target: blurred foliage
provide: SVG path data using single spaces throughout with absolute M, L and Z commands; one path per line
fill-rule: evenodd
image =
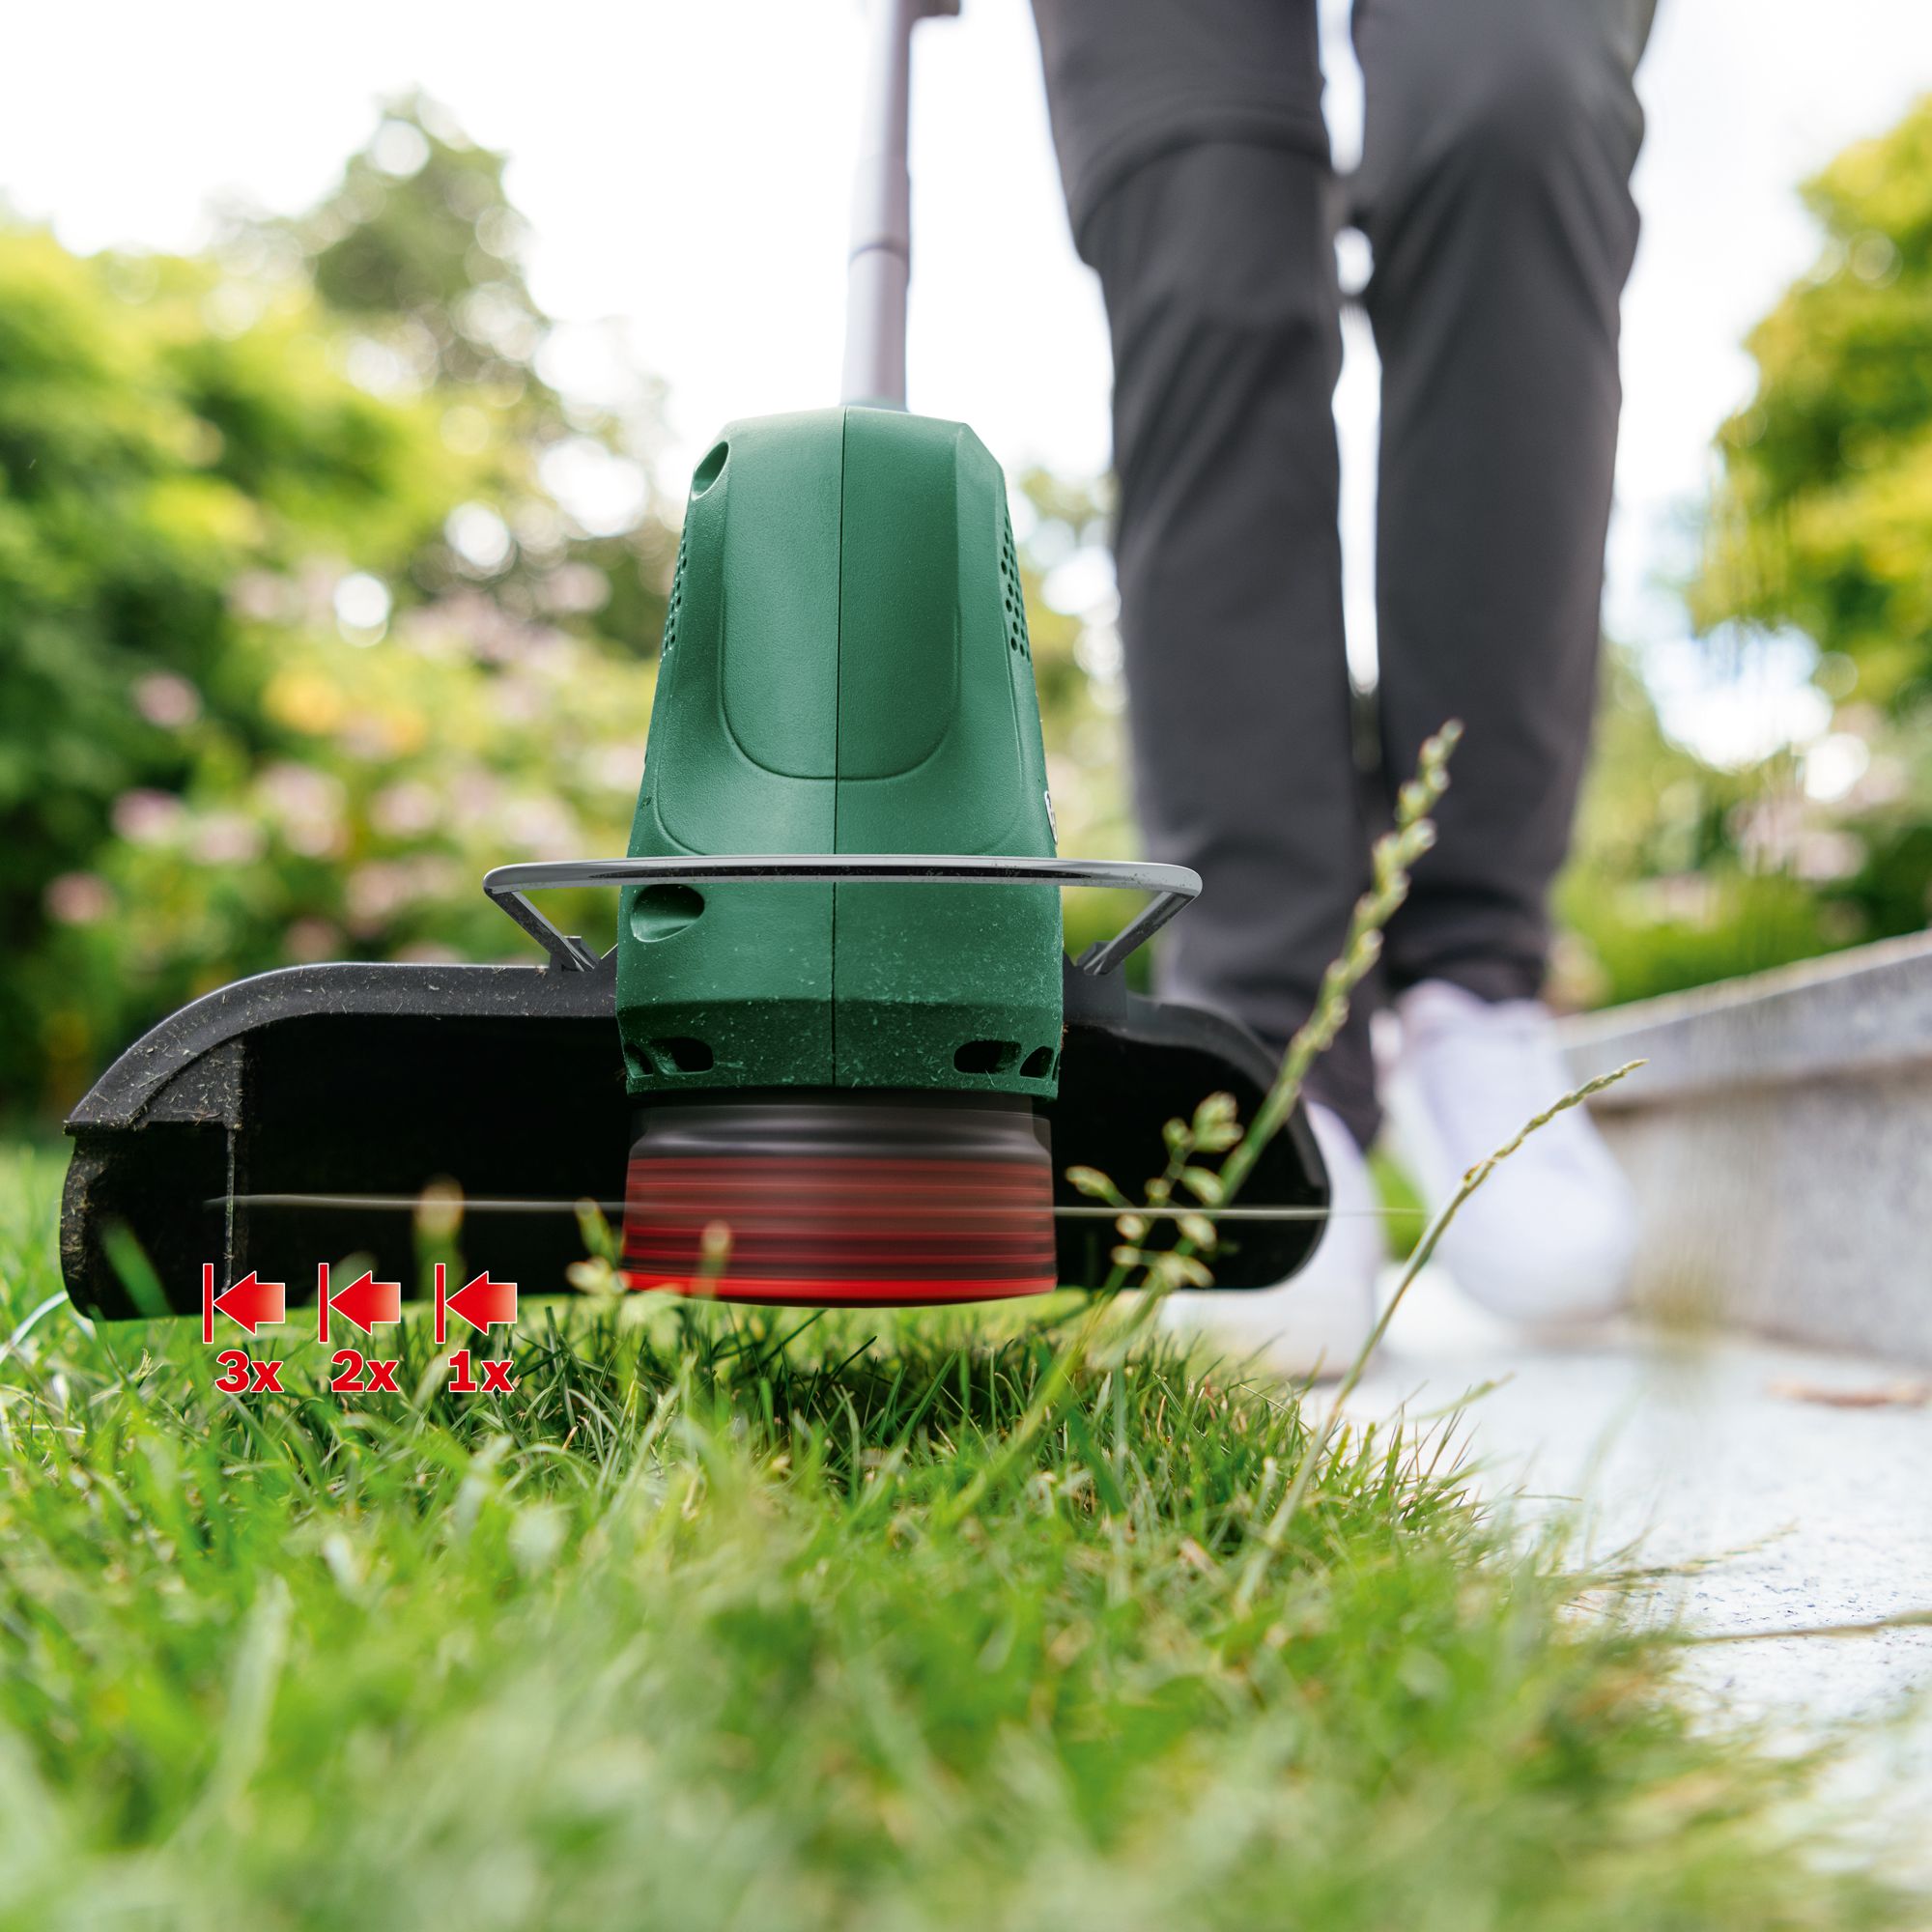
M 1801 868 L 1820 856 L 1816 842 L 1804 837 L 1798 762 L 1788 755 L 1731 771 L 1710 765 L 1665 734 L 1632 654 L 1607 651 L 1591 766 L 1581 799 L 1573 854 L 1555 894 L 1559 929 L 1552 961 L 1551 997 L 1560 1007 L 1579 1008 L 1646 998 L 1809 957 L 1862 936 L 1858 918 L 1829 900 Z
M 1623 873 L 1607 896 L 1588 889 L 1609 877 L 1601 866 L 1564 903 L 1580 924 L 1597 925 L 1610 980 L 1618 994 L 1715 978 L 1845 944 L 1923 929 L 1932 908 L 1932 97 L 1884 135 L 1851 146 L 1801 191 L 1824 232 L 1819 258 L 1747 338 L 1758 370 L 1754 396 L 1720 431 L 1721 479 L 1709 511 L 1703 558 L 1688 600 L 1715 656 L 1745 664 L 1768 645 L 1802 640 L 1832 719 L 1824 737 L 1743 774 L 1630 771 L 1626 806 L 1642 814 L 1644 788 L 1655 790 L 1660 827 L 1684 782 L 1696 787 L 1703 831 L 1685 866 Z M 1677 910 L 1659 922 L 1629 921 L 1631 895 L 1661 884 Z M 1599 796 L 1620 780 L 1599 770 Z
M 1036 469 L 1021 476 L 1012 507 L 1060 852 L 1084 857 L 1129 857 L 1137 847 L 1126 796 L 1125 696 L 1109 545 L 1111 498 L 1107 483 L 1065 479 Z M 1139 894 L 1094 891 L 1071 894 L 1065 902 L 1067 948 L 1075 954 L 1120 929 L 1141 906 Z M 1124 968 L 1132 983 L 1145 987 L 1149 959 L 1143 952 Z
M 1748 338 L 1759 370 L 1756 395 L 1720 432 L 1724 472 L 1693 608 L 1705 625 L 1737 620 L 1797 627 L 1845 665 L 1827 664 L 1827 675 L 1871 703 L 1894 710 L 1918 706 L 1932 690 L 1932 97 L 1885 136 L 1853 145 L 1803 189 L 1826 235 L 1822 254 Z
M 222 242 L 222 258 L 252 274 L 295 265 L 350 332 L 342 364 L 353 379 L 382 394 L 429 395 L 439 407 L 443 440 L 484 461 L 493 486 L 487 500 L 507 523 L 507 535 L 471 517 L 455 526 L 450 559 L 428 554 L 415 566 L 430 589 L 477 571 L 479 556 L 463 554 L 466 526 L 482 546 L 494 599 L 514 615 L 559 619 L 639 655 L 654 655 L 664 624 L 666 581 L 674 547 L 653 498 L 648 459 L 661 436 L 662 385 L 636 364 L 617 329 L 557 331 L 532 297 L 521 263 L 527 230 L 503 189 L 504 156 L 471 144 L 436 102 L 414 95 L 393 104 L 366 148 L 348 162 L 340 185 L 318 209 L 290 222 L 239 221 Z M 580 383 L 566 398 L 546 373 L 572 342 L 598 365 L 594 394 Z
M 621 847 L 639 765 L 672 538 L 655 514 L 635 418 L 568 407 L 538 374 L 550 332 L 514 265 L 519 229 L 501 195 L 501 163 L 415 101 L 387 114 L 325 208 L 297 223 L 237 224 L 207 259 L 69 254 L 45 232 L 0 230 L 0 1096 L 63 1105 L 132 1033 L 188 995 L 248 971 L 311 957 L 526 951 L 475 890 L 487 863 Z M 623 514 L 585 519 L 568 500 L 587 472 L 601 508 Z
M 1769 967 L 1849 944 L 1923 929 L 1932 904 L 1932 98 L 1885 135 L 1849 148 L 1801 191 L 1824 231 L 1819 258 L 1747 338 L 1758 370 L 1754 396 L 1719 432 L 1721 477 L 1708 512 L 1702 561 L 1687 596 L 1720 685 L 1727 672 L 1744 703 L 1750 670 L 1772 651 L 1807 657 L 1831 724 L 1820 737 L 1737 771 L 1710 767 L 1667 738 L 1633 668 L 1613 663 L 1574 861 L 1558 895 L 1569 936 L 1558 955 L 1559 991 L 1572 1002 L 1634 998 Z

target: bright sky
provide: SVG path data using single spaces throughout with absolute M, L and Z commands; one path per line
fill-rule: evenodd
M 286 211 L 314 200 L 370 128 L 375 99 L 418 84 L 449 105 L 476 137 L 514 156 L 510 189 L 534 227 L 533 284 L 540 301 L 569 322 L 617 318 L 670 391 L 670 484 L 727 418 L 834 400 L 840 345 L 843 252 L 864 17 L 857 0 L 332 0 L 327 9 L 235 0 L 99 0 L 14 11 L 0 80 L 0 189 L 21 215 L 50 219 L 68 245 L 191 246 L 206 235 L 209 204 L 225 196 Z M 1640 643 L 1672 723 L 1716 753 L 1819 727 L 1816 704 L 1786 672 L 1716 694 L 1689 649 L 1677 602 L 1658 585 L 1684 562 L 1683 513 L 1706 486 L 1711 434 L 1750 384 L 1739 338 L 1816 249 L 1791 187 L 1851 138 L 1882 129 L 1932 82 L 1932 5 L 1917 0 L 1665 0 L 1640 80 L 1650 127 L 1636 183 L 1646 229 L 1626 308 L 1625 412 L 1607 613 L 1612 634 Z M 970 420 L 1003 462 L 1093 472 L 1106 464 L 1108 370 L 1098 293 L 1072 252 L 1059 195 L 1026 0 L 966 0 L 963 17 L 921 28 L 914 98 L 915 277 L 910 349 L 912 407 Z M 1375 424 L 1373 354 L 1357 331 L 1337 407 L 1344 436 L 1352 650 L 1372 650 L 1369 539 Z M 1348 154 L 1359 124 L 1358 83 L 1346 53 L 1346 0 L 1322 0 L 1337 152 Z

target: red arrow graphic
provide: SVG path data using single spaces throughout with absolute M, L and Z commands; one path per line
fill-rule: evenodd
M 284 1283 L 263 1281 L 251 1270 L 224 1293 L 213 1297 L 213 1308 L 243 1327 L 251 1336 L 262 1326 L 282 1324 L 286 1319 L 286 1287 Z
M 494 1324 L 514 1324 L 517 1319 L 518 1290 L 517 1284 L 493 1280 L 486 1269 L 461 1288 L 444 1295 L 444 1306 L 480 1332 Z
M 331 1311 L 341 1315 L 369 1334 L 376 1325 L 395 1324 L 401 1321 L 402 1292 L 400 1283 L 375 1280 L 367 1270 L 346 1287 L 334 1293 L 331 1299 Z
M 318 1271 L 319 1336 L 324 1343 L 329 1341 L 329 1316 L 338 1314 L 368 1334 L 377 1326 L 400 1322 L 402 1294 L 400 1283 L 376 1280 L 367 1269 L 341 1290 L 330 1290 L 328 1264 L 321 1264 Z

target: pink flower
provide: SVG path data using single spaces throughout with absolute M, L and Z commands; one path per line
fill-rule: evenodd
M 526 796 L 513 801 L 501 811 L 498 821 L 504 837 L 510 844 L 537 858 L 559 859 L 578 856 L 583 842 L 576 819 L 569 810 L 554 799 Z
M 377 861 L 358 866 L 345 880 L 344 895 L 352 928 L 365 934 L 379 927 L 389 916 L 410 902 L 414 894 L 412 876 L 405 866 L 393 862 Z
M 212 865 L 247 864 L 261 857 L 266 841 L 261 828 L 252 820 L 238 812 L 223 811 L 208 813 L 193 827 L 189 843 L 192 854 L 199 862 Z
M 265 622 L 284 618 L 293 614 L 298 603 L 293 586 L 284 579 L 270 572 L 244 573 L 234 581 L 229 590 L 229 608 L 236 615 L 244 619 Z
M 286 845 L 300 857 L 319 858 L 337 856 L 348 844 L 344 817 L 344 787 L 335 778 L 287 760 L 267 767 L 255 782 L 255 794 L 279 828 Z
M 347 829 L 340 822 L 302 819 L 290 822 L 284 832 L 284 840 L 291 852 L 300 857 L 312 859 L 339 858 L 348 848 Z
M 150 845 L 164 842 L 180 826 L 185 816 L 185 809 L 178 796 L 154 789 L 136 788 L 122 794 L 114 803 L 111 815 L 116 833 L 132 843 Z
M 370 822 L 379 831 L 391 837 L 406 838 L 427 832 L 439 823 L 441 816 L 441 803 L 434 788 L 419 781 L 405 781 L 387 786 L 374 794 L 369 806 Z
M 188 681 L 173 673 L 156 672 L 137 679 L 132 688 L 133 701 L 141 716 L 155 725 L 165 728 L 178 728 L 195 721 L 201 715 L 202 705 L 199 694 Z
M 501 781 L 484 767 L 470 765 L 457 768 L 448 781 L 453 810 L 459 819 L 478 820 L 496 810 L 503 789 Z
M 72 925 L 89 925 L 106 920 L 114 910 L 113 895 L 105 880 L 92 872 L 70 872 L 56 876 L 45 888 L 43 902 L 49 917 L 58 923 Z
M 340 935 L 336 927 L 326 920 L 315 917 L 304 917 L 292 922 L 285 934 L 284 951 L 291 959 L 303 962 L 324 959 L 340 950 Z
M 303 764 L 283 759 L 265 767 L 256 781 L 255 791 L 276 817 L 328 816 L 340 811 L 345 789 L 338 780 Z

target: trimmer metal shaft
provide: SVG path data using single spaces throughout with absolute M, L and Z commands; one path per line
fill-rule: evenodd
M 873 0 L 874 17 L 854 186 L 841 402 L 903 410 L 906 405 L 906 322 L 910 266 L 910 181 L 907 163 L 911 40 L 914 27 L 923 17 L 958 14 L 960 0 Z

